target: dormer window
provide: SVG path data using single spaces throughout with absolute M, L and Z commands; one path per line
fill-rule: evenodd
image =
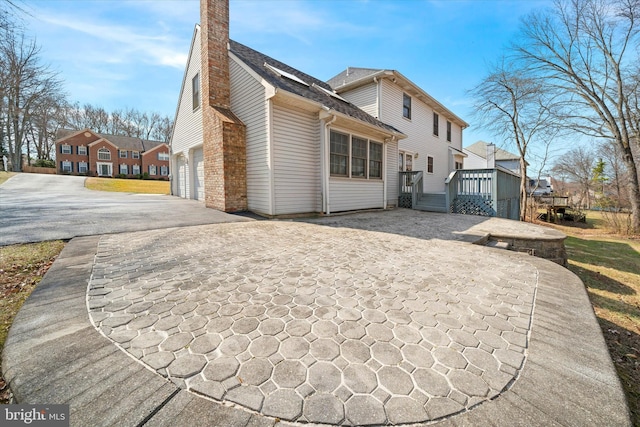
M 405 93 L 403 95 L 403 117 L 409 119 L 411 119 L 411 97 Z

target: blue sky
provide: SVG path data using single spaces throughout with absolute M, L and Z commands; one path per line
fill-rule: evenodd
M 486 75 L 488 65 L 496 61 L 517 31 L 521 18 L 532 10 L 550 5 L 549 0 L 230 0 L 230 28 L 231 38 L 323 80 L 327 80 L 348 66 L 396 69 L 472 125 L 464 132 L 464 146 L 469 145 L 480 139 L 500 143 L 494 136 L 478 128 L 470 116 L 472 103 L 467 93 Z M 159 0 L 149 1 L 127 0 L 24 0 L 22 4 L 31 15 L 25 18 L 28 33 L 42 46 L 42 58 L 63 77 L 70 100 L 104 107 L 108 110 L 131 107 L 173 117 L 195 23 L 199 23 L 199 0 Z

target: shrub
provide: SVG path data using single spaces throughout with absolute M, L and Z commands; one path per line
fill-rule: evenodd
M 128 175 L 124 174 L 121 173 L 115 176 L 118 178 L 123 179 L 127 178 L 127 176 Z
M 148 172 L 144 172 L 142 175 L 142 179 L 148 180 L 149 178 L 150 180 L 150 176 Z
M 56 164 L 54 160 L 46 159 L 37 159 L 32 166 L 37 167 L 56 168 Z

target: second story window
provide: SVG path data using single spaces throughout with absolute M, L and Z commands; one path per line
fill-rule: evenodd
M 98 160 L 111 160 L 111 154 L 109 150 L 105 148 L 102 148 L 98 150 Z
M 199 74 L 197 74 L 193 77 L 192 82 L 192 102 L 193 110 L 196 110 L 200 105 L 200 79 Z
M 411 97 L 405 93 L 404 95 L 403 93 L 403 117 L 408 118 L 406 119 L 411 119 Z
M 61 153 L 64 154 L 72 154 L 72 149 L 70 145 L 61 145 Z
M 433 133 L 435 136 L 439 136 L 439 116 L 438 114 L 434 112 L 433 115 Z
M 169 154 L 165 152 L 159 152 L 157 155 L 158 160 L 163 161 L 168 161 L 169 159 Z
M 452 130 L 451 122 L 449 121 L 447 121 L 447 141 L 450 142 L 451 142 L 452 138 Z
M 127 151 L 125 150 L 120 150 L 119 153 L 119 157 L 122 158 L 127 158 Z
M 140 153 L 137 151 L 132 151 L 132 158 L 137 159 L 140 157 Z
M 87 147 L 85 146 L 78 146 L 77 149 L 77 154 L 80 155 L 87 155 Z

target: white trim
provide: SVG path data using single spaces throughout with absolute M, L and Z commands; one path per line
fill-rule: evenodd
M 113 164 L 110 162 L 96 162 L 96 167 L 98 176 L 108 176 L 112 177 L 113 175 Z M 106 165 L 109 169 L 109 174 L 105 175 L 101 174 L 101 167 Z

